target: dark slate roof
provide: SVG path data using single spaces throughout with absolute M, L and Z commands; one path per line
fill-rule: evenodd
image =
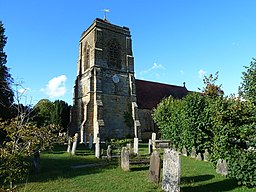
M 158 103 L 163 99 L 171 95 L 173 97 L 177 99 L 180 99 L 188 94 L 189 91 L 187 90 L 185 86 L 178 86 L 160 83 L 147 81 L 135 79 L 136 88 L 137 104 L 139 109 L 152 109 L 157 106 Z

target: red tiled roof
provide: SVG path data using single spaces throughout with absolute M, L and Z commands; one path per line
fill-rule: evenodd
M 173 97 L 177 99 L 181 99 L 183 97 L 188 94 L 189 91 L 183 86 L 178 86 L 165 84 L 147 81 L 135 79 L 137 102 L 138 108 L 143 109 L 152 109 L 157 106 L 158 103 L 163 99 L 171 95 Z

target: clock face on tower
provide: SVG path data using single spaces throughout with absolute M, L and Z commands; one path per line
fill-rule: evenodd
M 117 84 L 118 82 L 119 84 L 120 79 L 119 81 L 119 76 L 116 74 L 112 76 L 112 81 Z

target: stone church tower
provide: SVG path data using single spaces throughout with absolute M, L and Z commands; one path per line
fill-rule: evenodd
M 138 127 L 141 125 L 138 119 L 137 110 L 135 85 L 134 70 L 134 60 L 132 50 L 132 43 L 129 28 L 117 26 L 110 23 L 105 19 L 96 19 L 93 23 L 82 35 L 80 39 L 78 63 L 77 66 L 77 75 L 74 87 L 73 107 L 71 115 L 70 134 L 78 133 L 82 142 L 88 141 L 89 136 L 92 135 L 94 140 L 98 137 L 102 140 L 114 138 L 138 137 Z

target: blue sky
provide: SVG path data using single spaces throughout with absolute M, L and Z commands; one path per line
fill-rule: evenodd
M 132 35 L 133 45 L 133 52 L 135 59 L 135 78 L 183 86 L 184 81 L 189 90 L 196 91 L 203 86 L 202 80 L 203 76 L 219 71 L 219 79 L 217 84 L 221 84 L 226 95 L 236 94 L 241 81 L 242 73 L 245 65 L 249 65 L 252 57 L 256 57 L 256 27 L 255 23 L 256 15 L 256 0 L 131 0 L 127 1 L 117 0 L 0 0 L 0 17 L 6 29 L 5 35 L 9 38 L 5 48 L 8 58 L 7 66 L 15 81 L 21 84 L 26 90 L 23 94 L 23 102 L 27 104 L 36 104 L 40 99 L 47 98 L 53 101 L 60 99 L 72 104 L 74 82 L 76 77 L 79 39 L 82 32 L 88 28 L 96 18 L 104 18 L 103 9 L 111 9 L 107 16 L 110 22 L 117 25 L 129 27 Z

